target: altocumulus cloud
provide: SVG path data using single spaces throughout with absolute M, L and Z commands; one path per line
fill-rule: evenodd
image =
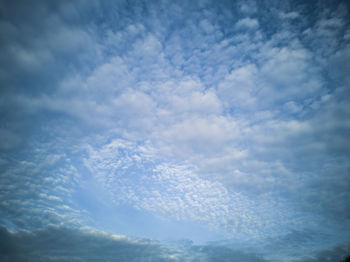
M 348 252 L 350 217 L 348 202 L 350 195 L 349 169 L 350 61 L 349 5 L 344 1 L 277 2 L 271 1 L 190 1 L 115 1 L 96 1 L 87 2 L 15 1 L 2 1 L 0 5 L 0 61 L 1 65 L 0 76 L 0 201 L 1 257 L 9 261 L 246 261 L 339 261 Z M 182 238 L 192 238 L 199 242 L 185 246 L 168 244 Z M 124 234 L 129 236 L 121 239 L 117 234 Z

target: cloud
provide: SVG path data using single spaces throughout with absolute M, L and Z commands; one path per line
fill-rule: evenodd
M 328 5 L 311 3 L 299 6 L 289 2 L 284 5 L 264 1 L 258 7 L 254 1 L 234 4 L 194 1 L 185 4 L 165 1 L 150 3 L 113 3 L 100 1 L 69 3 L 49 3 L 41 1 L 27 7 L 16 1 L 1 2 L 0 32 L 5 36 L 2 42 L 0 81 L 1 85 L 0 112 L 1 224 L 16 229 L 37 229 L 52 224 L 77 226 L 93 220 L 73 197 L 87 178 L 93 184 L 101 183 L 106 194 L 115 200 L 110 206 L 125 205 L 132 209 L 148 212 L 158 219 L 189 220 L 226 234 L 227 238 L 256 241 L 273 237 L 290 243 L 289 247 L 308 238 L 308 233 L 318 231 L 332 240 L 326 243 L 309 240 L 315 245 L 332 245 L 340 241 L 340 235 L 349 225 L 347 202 L 349 198 L 349 106 L 349 37 L 346 5 L 332 3 Z
M 298 226 L 302 223 L 307 223 L 306 218 L 296 219 L 285 201 L 280 198 L 278 203 L 271 195 L 261 195 L 257 199 L 254 190 L 252 195 L 235 192 L 228 184 L 239 186 L 270 186 L 274 176 L 260 178 L 261 174 L 244 174 L 237 169 L 226 184 L 216 181 L 211 177 L 204 178 L 198 174 L 199 169 L 194 166 L 170 164 L 168 159 L 163 155 L 157 156 L 159 151 L 150 144 L 136 144 L 130 141 L 117 139 L 97 149 L 89 145 L 87 157 L 84 162 L 94 176 L 109 193 L 117 206 L 127 204 L 139 210 L 144 210 L 150 212 L 155 216 L 186 222 L 200 222 L 215 230 L 220 230 L 225 236 L 255 241 L 278 235 L 278 228 L 284 225 Z M 281 170 L 289 175 L 288 171 L 284 170 L 284 167 L 277 166 Z M 232 155 L 227 161 L 233 160 Z M 276 169 L 275 165 L 270 168 Z
M 255 13 L 257 10 L 257 5 L 255 1 L 243 1 L 245 2 L 240 2 L 238 6 L 239 6 L 239 10 L 243 12 L 243 13 L 252 14 L 250 13 Z
M 83 221 L 84 210 L 75 207 L 71 200 L 74 191 L 77 184 L 81 177 L 76 167 L 72 165 L 71 160 L 65 153 L 49 151 L 53 144 L 36 145 L 36 153 L 32 152 L 31 158 L 14 159 L 10 157 L 2 157 L 1 170 L 1 191 L 0 196 L 1 200 L 0 217 L 1 224 L 13 228 L 19 228 L 28 230 L 41 228 L 51 224 L 55 224 L 76 225 Z
M 147 155 L 148 150 L 144 147 L 138 147 L 131 142 L 119 140 L 115 140 L 97 151 L 90 148 L 89 157 L 84 161 L 100 182 L 111 191 L 117 204 L 121 201 L 131 203 L 136 209 L 144 209 L 152 212 L 156 215 L 165 215 L 173 217 L 180 220 L 188 219 L 196 221 L 204 221 L 211 224 L 216 227 L 221 225 L 217 224 L 216 219 L 218 216 L 223 218 L 228 215 L 230 202 L 231 198 L 225 188 L 220 184 L 199 178 L 190 167 L 182 166 L 170 166 L 164 163 L 155 166 L 151 165 L 152 169 L 146 167 L 150 165 L 145 161 L 154 161 L 152 155 Z M 237 195 L 237 202 L 241 197 Z
M 149 261 L 178 261 L 176 252 L 170 250 L 148 240 L 133 240 L 126 237 L 94 231 L 52 227 L 33 232 L 24 232 L 11 233 L 1 226 L 0 237 L 1 248 L 0 257 L 2 261 L 64 261 L 144 261 L 145 259 Z
M 216 261 L 238 261 L 257 262 L 263 262 L 267 261 L 261 255 L 252 253 L 252 254 L 239 251 L 230 249 L 230 248 L 223 246 L 207 246 L 201 247 L 193 247 L 194 250 L 199 250 L 208 256 L 207 262 Z
M 256 29 L 259 25 L 259 23 L 257 19 L 245 18 L 243 18 L 236 23 L 235 27 L 239 29 Z
M 318 261 L 322 262 L 327 261 L 341 261 L 346 257 L 347 257 L 350 252 L 350 248 L 348 242 L 347 244 L 343 244 L 337 245 L 332 248 L 327 250 L 323 250 L 316 253 L 312 256 L 311 257 L 307 257 L 297 261 L 304 262 L 309 262 Z
M 4 261 L 86 261 L 128 261 L 143 261 L 146 259 L 150 261 L 203 261 L 207 262 L 216 261 L 242 261 L 253 262 L 276 261 L 264 258 L 264 254 L 236 250 L 226 245 L 219 245 L 214 243 L 206 245 L 194 245 L 187 241 L 183 247 L 171 247 L 162 245 L 158 242 L 147 239 L 132 239 L 124 236 L 107 233 L 90 229 L 74 229 L 63 227 L 49 227 L 32 232 L 26 231 L 12 232 L 1 226 L 0 231 L 0 258 Z M 340 261 L 350 251 L 348 245 L 342 244 L 328 250 L 324 250 L 317 252 L 311 257 L 302 259 L 297 261 Z
M 300 17 L 299 13 L 294 11 L 293 12 L 283 13 L 280 14 L 281 18 L 284 19 L 296 19 Z
M 238 251 L 229 247 L 214 244 L 198 246 L 188 243 L 183 247 L 167 247 L 157 242 L 146 239 L 133 239 L 123 236 L 96 231 L 89 229 L 72 229 L 61 227 L 50 227 L 40 230 L 32 232 L 27 231 L 11 232 L 2 226 L 0 229 L 0 257 L 4 262 L 11 261 L 87 261 L 145 261 L 145 259 L 149 261 L 202 261 L 206 262 L 217 261 L 235 261 L 262 262 L 266 261 L 260 253 Z

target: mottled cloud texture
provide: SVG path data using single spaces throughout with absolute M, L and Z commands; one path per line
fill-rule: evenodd
M 349 4 L 345 1 L 107 1 L 5 1 L 0 2 L 0 197 L 0 259 L 7 261 L 339 261 L 349 254 L 350 228 L 350 121 L 350 49 Z

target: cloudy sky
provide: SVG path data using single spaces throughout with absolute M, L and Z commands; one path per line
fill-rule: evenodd
M 350 6 L 348 1 L 209 1 L 103 1 L 33 1 L 1 0 L 0 6 L 0 261 L 156 261 L 186 261 L 213 262 L 228 261 L 265 262 L 284 261 L 289 262 L 339 261 L 350 253 Z

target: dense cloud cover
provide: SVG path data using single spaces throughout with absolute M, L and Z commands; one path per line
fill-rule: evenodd
M 349 252 L 350 230 L 350 136 L 350 37 L 349 4 L 345 1 L 159 1 L 6 1 L 0 3 L 0 173 L 0 191 L 1 259 L 8 261 L 102 261 L 148 261 L 313 261 L 339 261 Z M 129 237 L 115 239 L 120 233 Z

